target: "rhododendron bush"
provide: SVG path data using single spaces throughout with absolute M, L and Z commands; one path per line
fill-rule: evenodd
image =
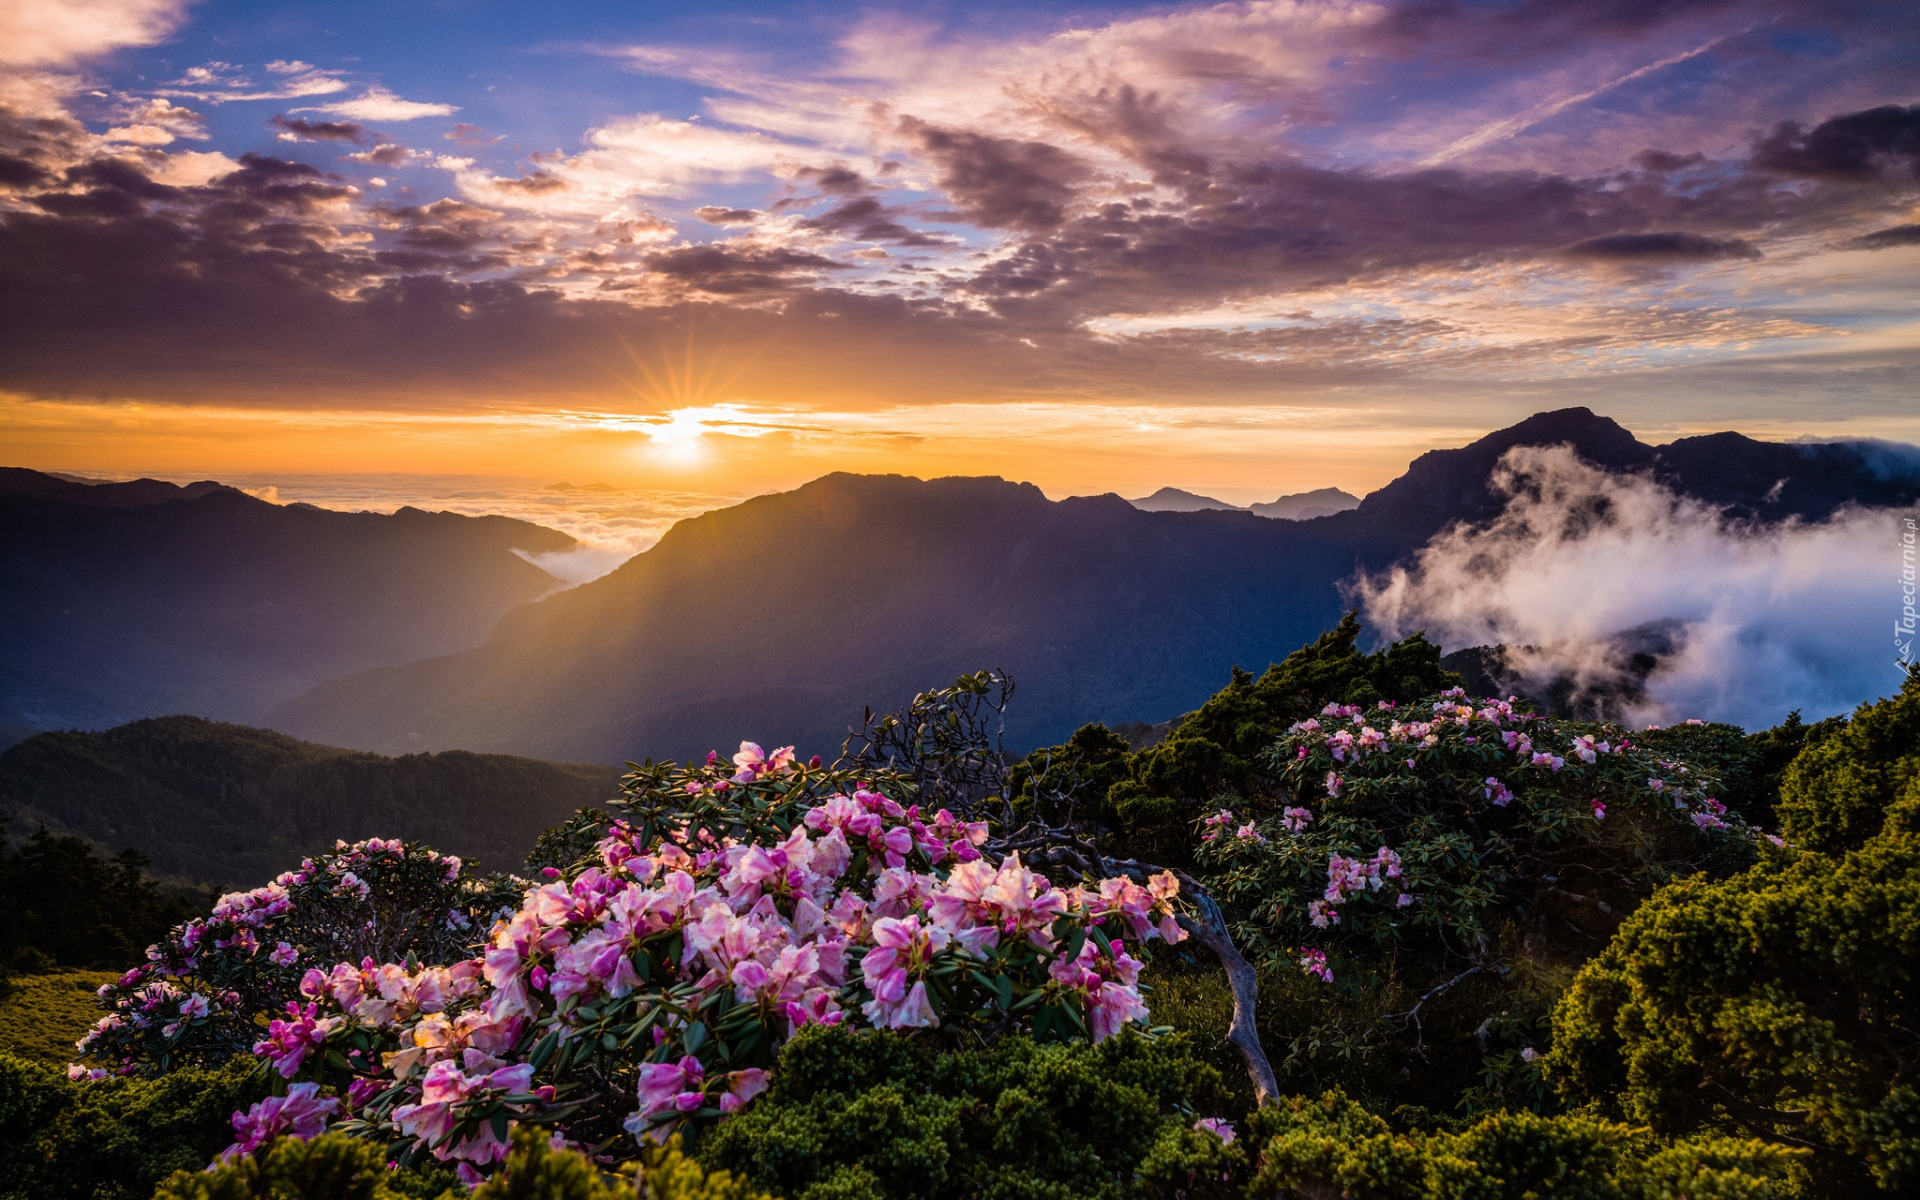
M 1547 1002 L 1518 1002 L 1510 990 L 1561 955 L 1576 963 L 1599 948 L 1621 916 L 1668 879 L 1705 869 L 1723 874 L 1753 861 L 1763 838 L 1722 804 L 1720 781 L 1710 772 L 1663 757 L 1620 727 L 1543 717 L 1505 700 L 1472 701 L 1456 689 L 1411 705 L 1329 705 L 1318 715 L 1295 723 L 1267 752 L 1270 794 L 1215 812 L 1200 823 L 1202 878 L 1236 918 L 1235 936 L 1250 955 L 1323 991 L 1330 1019 L 1296 1029 L 1292 1064 L 1300 1067 L 1302 1036 L 1351 1056 L 1363 1047 L 1396 1048 L 1403 1061 L 1469 1053 L 1453 1034 L 1444 1047 L 1430 1047 L 1423 1034 L 1453 988 L 1480 998 L 1460 1012 L 1484 1071 L 1509 1073 L 1524 1091 L 1498 1099 L 1535 1103 L 1546 1096 L 1527 1049 L 1546 1038 Z
M 292 880 L 224 901 L 214 920 L 157 953 L 201 952 L 212 930 L 223 954 L 252 940 L 245 962 L 275 981 L 296 972 L 298 997 L 257 1036 L 253 1052 L 272 1064 L 286 1091 L 235 1117 L 236 1153 L 247 1153 L 281 1133 L 307 1137 L 329 1127 L 401 1144 L 401 1160 L 429 1153 L 474 1177 L 503 1160 L 514 1124 L 545 1125 L 570 1142 L 624 1158 L 686 1124 L 723 1119 L 762 1092 L 778 1045 L 808 1024 L 923 1030 L 949 1040 L 1027 1031 L 1040 1040 L 1103 1039 L 1146 1016 L 1133 949 L 1152 938 L 1180 941 L 1174 876 L 1057 887 L 1012 856 L 990 863 L 979 854 L 987 827 L 900 803 L 884 779 L 862 779 L 745 745 L 733 764 L 640 767 L 591 854 L 528 886 L 475 953 L 393 960 L 328 956 L 305 944 L 267 945 L 315 878 Z M 338 862 L 411 861 L 422 852 L 378 842 L 302 871 L 353 890 Z M 172 975 L 147 1025 L 205 1020 L 179 982 L 200 966 Z M 136 1006 L 163 984 L 146 976 L 124 984 Z M 92 1049 L 107 1049 L 132 1017 L 94 1034 Z
M 187 922 L 146 952 L 146 962 L 99 990 L 108 1013 L 78 1046 L 99 1064 L 91 1070 L 154 1075 L 188 1064 L 215 1064 L 253 1049 L 265 1014 L 286 1015 L 304 1002 L 299 983 L 312 963 L 451 961 L 470 954 L 502 906 L 516 899 L 515 881 L 478 875 L 459 859 L 417 845 L 374 838 L 308 859 L 265 886 L 221 897 L 209 916 Z

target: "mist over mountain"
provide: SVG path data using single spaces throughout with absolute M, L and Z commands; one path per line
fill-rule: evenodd
M 15 468 L 0 471 L 0 731 L 3 744 L 40 729 L 112 726 L 132 718 L 182 712 L 244 722 L 320 682 L 371 667 L 455 651 L 481 642 L 503 614 L 550 591 L 559 581 L 521 555 L 563 555 L 577 545 L 571 537 L 524 521 L 403 509 L 390 515 L 272 504 L 211 481 L 182 486 L 146 479 L 125 483 L 87 483 Z
M 113 852 L 130 845 L 148 854 L 153 872 L 173 878 L 221 887 L 257 883 L 340 840 L 382 836 L 426 841 L 443 851 L 481 860 L 492 869 L 514 870 L 542 830 L 618 793 L 618 773 L 614 768 L 455 751 L 394 758 L 305 742 L 271 731 L 179 716 L 138 721 L 99 733 L 42 733 L 0 752 L 0 815 L 17 838 L 39 826 L 88 838 Z
M 1846 504 L 1901 505 L 1920 495 L 1920 476 L 1887 470 L 1870 446 L 1780 446 L 1726 433 L 1653 447 L 1584 408 L 1539 415 L 1460 449 L 1430 452 L 1351 511 L 1300 521 L 1271 520 L 1243 511 L 1148 512 L 1114 495 L 1050 501 L 1036 488 L 995 478 L 918 479 L 840 474 L 679 523 L 654 547 L 605 577 L 513 612 L 482 647 L 330 682 L 273 709 L 267 724 L 315 740 L 387 751 L 466 747 L 588 762 L 700 754 L 744 736 L 829 754 L 865 705 L 885 706 L 965 670 L 997 665 L 1022 683 L 1007 732 L 1016 747 L 1060 740 L 1085 721 L 1161 720 L 1194 707 L 1219 686 L 1233 662 L 1257 668 L 1280 658 L 1338 619 L 1344 581 L 1403 562 L 1446 527 L 1494 518 L 1508 501 L 1493 482 L 1501 456 L 1516 446 L 1570 446 L 1580 460 L 1610 472 L 1635 474 L 1757 526 L 1825 518 Z

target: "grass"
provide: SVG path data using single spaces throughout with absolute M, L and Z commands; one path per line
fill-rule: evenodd
M 45 974 L 14 976 L 8 994 L 0 1002 L 0 1052 L 59 1068 L 75 1059 L 74 1043 L 102 1014 L 93 993 L 98 987 L 119 977 L 117 972 L 63 971 Z

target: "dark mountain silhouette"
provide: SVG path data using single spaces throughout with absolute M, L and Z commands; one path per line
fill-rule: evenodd
M 1280 496 L 1272 501 L 1241 506 L 1172 487 L 1163 487 L 1150 495 L 1129 500 L 1134 507 L 1150 512 L 1243 511 L 1273 519 L 1298 520 L 1330 515 L 1357 507 L 1360 499 L 1338 488 L 1323 488 L 1308 492 Z
M 271 731 L 178 716 L 143 720 L 98 733 L 43 733 L 0 752 L 0 809 L 16 838 L 40 826 L 85 837 L 113 851 L 132 846 L 147 853 L 155 874 L 221 887 L 258 884 L 337 840 L 382 836 L 422 840 L 442 851 L 480 859 L 494 869 L 516 869 L 538 834 L 580 807 L 598 805 L 618 791 L 618 773 L 612 768 L 455 751 L 390 758 L 304 742 Z
M 305 737 L 374 749 L 465 747 L 589 761 L 697 755 L 743 737 L 829 754 L 866 703 L 881 708 L 963 671 L 998 665 L 1022 683 L 1007 732 L 1015 747 L 1060 740 L 1087 720 L 1156 720 L 1195 708 L 1221 684 L 1230 663 L 1264 667 L 1334 623 L 1342 608 L 1340 581 L 1403 558 L 1451 522 L 1485 520 L 1500 509 L 1488 479 L 1501 454 L 1513 446 L 1570 444 L 1586 459 L 1615 470 L 1659 470 L 1675 487 L 1766 519 L 1823 516 L 1841 502 L 1907 503 L 1920 491 L 1920 478 L 1888 472 L 1859 447 L 1781 448 L 1734 435 L 1711 455 L 1667 454 L 1583 408 L 1538 415 L 1462 449 L 1430 452 L 1352 511 L 1305 521 L 1274 521 L 1241 511 L 1145 512 L 1115 495 L 1050 501 L 1034 487 L 993 478 L 917 479 L 839 474 L 679 523 L 657 545 L 606 577 L 511 613 L 483 647 L 331 682 L 274 709 L 267 723 Z
M 1239 510 L 1238 506 L 1213 498 L 1172 487 L 1163 487 L 1150 495 L 1130 500 L 1130 504 L 1143 511 L 1156 512 L 1188 512 L 1214 510 L 1228 511 Z
M 180 486 L 153 480 L 94 485 L 19 469 L 0 470 L 0 725 L 13 733 L 1 745 L 39 729 L 110 726 L 131 718 L 185 711 L 223 719 L 254 720 L 275 703 L 333 677 L 473 646 L 483 640 L 504 612 L 542 596 L 557 582 L 512 551 L 565 551 L 572 538 L 524 521 L 404 509 L 390 515 L 274 505 L 211 481 Z
M 1357 507 L 1361 499 L 1341 489 L 1328 487 L 1306 492 L 1280 496 L 1276 500 L 1247 506 L 1247 510 L 1261 516 L 1276 519 L 1301 520 L 1330 515 Z

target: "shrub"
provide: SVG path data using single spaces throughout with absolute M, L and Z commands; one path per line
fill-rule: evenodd
M 985 824 L 957 822 L 944 809 L 928 817 L 851 777 L 745 745 L 734 763 L 637 768 L 621 811 L 587 859 L 558 869 L 494 927 L 484 956 L 438 965 L 350 962 L 309 969 L 298 986 L 308 1004 L 273 1022 L 256 1048 L 293 1087 L 236 1119 L 242 1150 L 309 1123 L 398 1143 L 403 1164 L 428 1155 L 487 1170 L 503 1159 L 515 1124 L 541 1123 L 619 1159 L 685 1125 L 700 1126 L 735 1111 L 762 1091 L 779 1045 L 804 1025 L 851 1023 L 914 1030 L 944 1041 L 989 1039 L 1020 1030 L 1044 1040 L 1103 1039 L 1146 1014 L 1135 982 L 1142 963 L 1127 952 L 1151 937 L 1184 938 L 1171 911 L 1179 884 L 1168 874 L 1143 887 L 1119 878 L 1058 890 L 1010 856 L 995 866 L 979 856 Z
M 237 1063 L 220 1070 L 181 1069 L 157 1080 L 130 1079 L 75 1083 L 58 1070 L 0 1054 L 0 1200 L 147 1200 L 157 1183 L 175 1170 L 199 1168 L 232 1139 L 230 1115 L 266 1090 L 261 1074 L 251 1063 Z
M 1006 1038 L 987 1049 L 938 1053 L 924 1043 L 891 1032 L 808 1029 L 782 1049 L 769 1092 L 754 1107 L 712 1128 L 696 1150 L 701 1162 L 738 1168 L 758 1185 L 797 1200 L 882 1200 L 890 1198 L 1046 1197 L 1057 1199 L 1227 1194 L 1221 1177 L 1239 1161 L 1217 1135 L 1195 1129 L 1196 1117 L 1217 1114 L 1224 1099 L 1219 1072 L 1193 1059 L 1184 1038 L 1147 1039 L 1131 1033 L 1102 1043 L 1041 1045 L 1025 1037 Z
M 1289 1097 L 1264 1107 L 1249 1120 L 1249 1152 L 1257 1155 L 1257 1168 L 1246 1190 L 1247 1196 L 1337 1197 L 1347 1200 L 1473 1200 L 1483 1197 L 1551 1197 L 1555 1200 L 1762 1200 L 1788 1196 L 1792 1154 L 1757 1142 L 1712 1137 L 1663 1145 L 1644 1131 L 1576 1115 L 1550 1117 L 1524 1112 L 1491 1114 L 1454 1132 L 1394 1131 L 1388 1123 L 1335 1091 L 1316 1098 Z
M 1351 612 L 1337 626 L 1256 677 L 1236 666 L 1226 687 L 1177 722 L 1165 740 L 1132 756 L 1123 756 L 1124 742 L 1094 726 L 1063 746 L 1029 756 L 1014 783 L 1025 788 L 1027 803 L 1043 802 L 1029 782 L 1049 758 L 1087 762 L 1083 777 L 1066 790 L 1078 798 L 1088 827 L 1104 826 L 1110 836 L 1109 852 L 1185 867 L 1192 861 L 1192 824 L 1213 807 L 1270 791 L 1270 772 L 1262 755 L 1292 722 L 1310 715 L 1332 700 L 1370 706 L 1382 700 L 1404 703 L 1459 683 L 1459 677 L 1440 666 L 1440 648 L 1417 634 L 1370 654 L 1357 648 L 1362 626 Z
M 460 859 L 400 841 L 369 839 L 308 860 L 264 887 L 221 897 L 210 916 L 184 923 L 147 951 L 147 961 L 100 990 L 101 1003 L 110 1010 L 82 1043 L 81 1052 L 121 1074 L 160 1074 L 182 1065 L 216 1065 L 253 1049 L 265 1020 L 299 1005 L 302 974 L 311 963 L 418 960 L 441 962 L 467 957 L 500 906 L 514 894 L 500 880 L 472 875 Z
M 1886 828 L 1920 833 L 1920 672 L 1912 672 L 1896 696 L 1861 706 L 1846 725 L 1814 741 L 1787 767 L 1782 779 L 1779 807 L 1783 834 L 1798 847 L 1835 855 L 1861 846 Z
M 1291 727 L 1264 755 L 1275 790 L 1202 820 L 1201 879 L 1238 919 L 1234 932 L 1250 958 L 1289 976 L 1267 1008 L 1289 1008 L 1282 1071 L 1317 1083 L 1338 1079 L 1379 1095 L 1445 1108 L 1462 1096 L 1470 1107 L 1546 1107 L 1552 1099 L 1531 1062 L 1532 1047 L 1543 1046 L 1553 994 L 1644 896 L 1675 875 L 1704 869 L 1725 873 L 1754 861 L 1757 835 L 1716 798 L 1721 784 L 1713 774 L 1663 757 L 1618 727 L 1539 717 L 1500 700 L 1471 704 L 1456 690 L 1408 707 L 1333 705 Z
M 10 991 L 0 1001 L 0 1053 L 51 1066 L 64 1067 L 74 1056 L 75 1042 L 88 1031 L 100 1012 L 94 992 L 102 985 L 119 977 L 111 973 L 78 971 L 14 977 Z
M 677 1143 L 651 1150 L 637 1171 L 610 1177 L 579 1151 L 554 1148 L 545 1138 L 524 1130 L 516 1136 L 502 1173 L 470 1192 L 446 1173 L 393 1168 L 379 1148 L 357 1139 L 331 1134 L 308 1140 L 280 1138 L 258 1156 L 242 1157 L 201 1172 L 177 1172 L 155 1193 L 154 1200 L 432 1200 L 676 1200 L 766 1200 L 724 1171 L 706 1173 L 682 1154 Z
M 1842 858 L 1785 852 L 1728 881 L 1689 879 L 1661 891 L 1625 924 L 1608 949 L 1581 971 L 1555 1015 L 1555 1043 L 1549 1064 L 1568 1096 L 1670 1133 L 1718 1129 L 1812 1150 L 1809 1164 L 1825 1195 L 1851 1194 L 1871 1181 L 1890 1192 L 1920 1186 L 1920 1035 L 1914 963 L 1920 962 L 1920 835 L 1893 832 Z

